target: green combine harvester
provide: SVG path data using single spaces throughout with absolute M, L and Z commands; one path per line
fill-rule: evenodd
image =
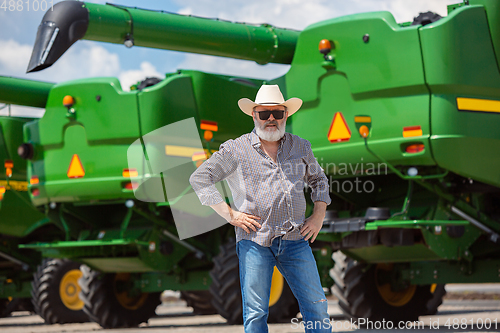
M 45 16 L 39 28 L 28 72 L 38 71 L 52 65 L 77 40 L 84 39 L 252 60 L 260 64 L 277 63 L 292 64 L 288 74 L 266 83 L 277 84 L 288 97 L 300 97 L 304 102 L 302 110 L 288 120 L 288 131 L 309 140 L 318 161 L 330 179 L 332 198 L 322 232 L 313 245 L 324 287 L 331 288 L 346 316 L 371 320 L 408 321 L 436 312 L 443 296 L 445 283 L 500 282 L 500 135 L 496 130 L 500 123 L 500 18 L 500 4 L 493 0 L 472 0 L 449 7 L 446 18 L 432 13 L 419 14 L 413 22 L 397 24 L 390 13 L 379 12 L 350 15 L 313 24 L 301 32 L 264 25 L 258 26 L 165 13 L 121 6 L 69 1 L 58 3 Z M 147 79 L 125 93 L 116 78 L 96 78 L 60 83 L 50 89 L 43 118 L 24 125 L 25 142 L 19 152 L 28 162 L 29 195 L 33 203 L 65 230 L 65 239 L 57 242 L 36 242 L 22 247 L 39 250 L 44 257 L 68 258 L 85 264 L 80 282 L 85 312 L 103 327 L 133 327 L 153 316 L 160 292 L 165 289 L 179 290 L 196 311 L 208 313 L 216 311 L 233 324 L 241 321 L 237 259 L 234 249 L 233 228 L 228 224 L 191 238 L 181 239 L 182 228 L 200 217 L 210 220 L 216 214 L 177 204 L 191 193 L 187 179 L 191 172 L 223 142 L 252 130 L 251 120 L 236 109 L 239 97 L 253 97 L 263 81 L 182 70 L 160 79 Z M 296 315 L 298 307 L 282 277 L 276 274 L 270 300 L 272 321 Z M 199 136 L 191 140 L 173 129 L 166 144 L 150 134 L 191 118 Z M 127 155 L 132 145 L 141 165 L 130 169 Z M 171 171 L 152 167 L 167 156 L 172 164 Z
M 4 116 L 0 118 L 0 243 L 0 317 L 6 316 L 17 310 L 26 310 L 38 313 L 48 324 L 89 321 L 83 310 L 83 304 L 78 296 L 79 292 L 78 279 L 81 275 L 78 263 L 65 259 L 43 259 L 40 252 L 29 249 L 19 249 L 17 245 L 34 242 L 64 240 L 64 231 L 32 204 L 28 192 L 27 173 L 26 168 L 27 162 L 18 155 L 18 148 L 23 142 L 23 126 L 33 118 L 8 117 Z M 48 94 L 54 84 L 4 77 L 0 77 L 0 102 L 35 107 L 45 107 Z

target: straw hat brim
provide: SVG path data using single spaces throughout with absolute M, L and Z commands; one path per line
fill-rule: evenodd
M 303 103 L 301 99 L 297 98 L 291 98 L 283 103 L 268 103 L 262 104 L 256 103 L 247 98 L 243 98 L 238 101 L 238 105 L 243 112 L 252 117 L 252 112 L 254 107 L 259 106 L 273 106 L 282 105 L 286 107 L 288 112 L 288 116 L 290 116 L 300 109 Z

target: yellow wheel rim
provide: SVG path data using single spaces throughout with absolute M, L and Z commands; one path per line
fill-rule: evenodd
M 79 295 L 81 289 L 78 283 L 78 279 L 82 276 L 82 272 L 78 269 L 74 269 L 67 272 L 62 278 L 59 286 L 60 296 L 63 303 L 67 308 L 71 310 L 78 311 L 82 309 L 84 305 L 83 301 L 80 300 Z
M 284 279 L 280 272 L 279 271 L 275 265 L 272 279 L 270 297 L 269 303 L 269 307 L 273 306 L 280 298 L 282 294 L 284 286 Z
M 382 270 L 385 271 L 391 271 L 393 266 L 392 262 L 391 264 L 377 264 L 375 277 L 375 281 L 377 289 L 382 299 L 388 304 L 395 307 L 399 307 L 403 306 L 409 302 L 413 297 L 416 291 L 417 285 L 411 285 L 407 288 L 403 290 L 399 291 L 392 291 L 390 283 L 379 285 L 377 277 L 378 271 Z
M 137 310 L 143 306 L 148 296 L 148 293 L 142 293 L 139 295 L 134 297 L 129 295 L 128 291 L 117 291 L 117 282 L 125 282 L 129 281 L 130 277 L 130 273 L 117 273 L 115 277 L 114 290 L 115 296 L 120 305 L 126 309 L 131 310 Z

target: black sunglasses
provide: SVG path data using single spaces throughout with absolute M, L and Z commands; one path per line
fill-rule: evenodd
M 270 115 L 272 114 L 275 119 L 279 120 L 284 118 L 284 115 L 285 111 L 283 110 L 267 110 L 263 111 L 254 111 L 258 113 L 260 120 L 265 120 L 269 119 Z

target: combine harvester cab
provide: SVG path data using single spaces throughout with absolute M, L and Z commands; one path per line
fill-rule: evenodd
M 79 265 L 66 259 L 43 259 L 38 251 L 24 248 L 18 249 L 19 245 L 36 242 L 60 240 L 64 240 L 64 232 L 42 212 L 32 205 L 28 193 L 26 162 L 18 154 L 18 148 L 23 144 L 23 126 L 34 118 L 3 116 L 0 120 L 0 159 L 3 163 L 0 167 L 0 238 L 1 242 L 0 251 L 1 262 L 0 279 L 0 316 L 8 316 L 12 311 L 21 310 L 35 311 L 48 323 L 63 323 L 88 321 L 86 314 L 81 310 L 83 306 L 79 300 L 77 279 L 80 274 Z M 48 93 L 53 84 L 49 83 L 25 80 L 8 77 L 0 77 L 0 101 L 4 103 L 44 108 Z
M 253 60 L 259 63 L 291 63 L 291 69 L 284 77 L 276 80 L 286 95 L 300 97 L 305 105 L 288 123 L 291 132 L 309 140 L 318 159 L 330 179 L 331 191 L 337 198 L 330 206 L 323 230 L 314 244 L 324 287 L 334 284 L 333 291 L 339 298 L 342 310 L 351 317 L 393 321 L 418 319 L 419 315 L 436 312 L 444 292 L 443 284 L 455 282 L 498 282 L 499 258 L 499 136 L 496 130 L 499 124 L 500 82 L 497 58 L 500 46 L 497 2 L 492 0 L 473 0 L 448 7 L 449 15 L 443 18 L 429 14 L 420 14 L 413 23 L 397 24 L 390 13 L 380 12 L 351 15 L 313 24 L 300 33 L 266 26 L 256 27 L 174 15 L 163 21 L 167 14 L 124 7 L 70 2 L 60 3 L 75 13 L 74 18 L 48 13 L 39 32 L 28 71 L 36 71 L 51 66 L 78 38 Z M 222 98 L 212 89 L 209 102 L 198 98 L 198 87 L 206 87 L 194 76 L 232 79 L 195 72 L 182 71 L 141 92 L 122 93 L 113 83 L 113 94 L 136 101 L 126 112 L 137 113 L 138 122 L 132 118 L 134 137 L 106 141 L 104 132 L 93 131 L 91 122 L 77 124 L 95 112 L 85 108 L 92 103 L 98 110 L 105 96 L 92 88 L 91 80 L 68 83 L 66 88 L 87 82 L 91 92 L 80 105 L 77 96 L 72 110 L 60 106 L 66 94 L 61 91 L 52 104 L 60 113 L 48 112 L 38 125 L 26 126 L 27 137 L 44 152 L 30 164 L 40 180 L 38 198 L 31 196 L 36 204 L 54 203 L 55 210 L 71 211 L 75 222 L 67 229 L 79 235 L 81 242 L 39 245 L 46 255 L 55 251 L 60 255 L 74 257 L 100 270 L 143 274 L 128 276 L 143 293 L 153 289 L 150 276 L 142 272 L 155 266 L 146 262 L 147 245 L 154 241 L 153 254 L 159 264 L 163 258 L 155 250 L 162 240 L 174 244 L 172 256 L 185 257 L 192 267 L 211 264 L 199 253 L 217 255 L 212 244 L 223 245 L 216 262 L 223 263 L 228 258 L 220 255 L 234 251 L 214 232 L 182 243 L 172 237 L 176 231 L 165 224 L 173 210 L 169 210 L 165 219 L 152 219 L 160 204 L 146 212 L 143 203 L 129 203 L 130 210 L 155 222 L 155 227 L 131 234 L 133 223 L 123 206 L 133 196 L 118 185 L 125 158 L 125 146 L 154 130 L 172 124 L 171 112 L 163 115 L 165 122 L 143 129 L 142 119 L 148 117 L 141 100 L 183 75 L 190 77 L 196 107 L 216 107 L 220 101 L 232 99 L 229 110 L 233 110 L 239 97 L 252 96 L 259 84 L 246 91 L 235 89 Z M 106 169 L 91 152 L 92 162 L 87 165 L 78 157 L 86 176 L 70 180 L 79 188 L 72 193 L 67 173 L 69 161 L 78 153 L 69 150 L 64 134 L 74 132 L 67 141 L 87 152 L 113 144 L 122 151 L 114 166 Z M 213 141 L 201 139 L 209 154 L 220 142 L 246 132 L 247 128 L 235 128 L 233 120 L 232 129 L 219 127 Z M 113 109 L 105 108 L 95 124 L 111 133 L 127 130 L 113 126 Z M 192 111 L 199 131 L 204 120 L 214 124 L 217 112 L 211 111 L 204 115 Z M 216 310 L 231 321 L 231 312 L 220 305 Z M 96 79 L 93 84 L 104 84 L 110 92 L 111 79 Z M 149 230 L 162 235 L 172 233 L 163 239 L 145 236 Z M 105 189 L 92 177 L 103 174 L 100 180 L 109 182 Z M 120 215 L 109 208 L 113 199 L 118 203 Z M 334 250 L 335 268 L 330 278 L 331 255 Z M 97 185 L 85 190 L 85 177 Z M 166 289 L 177 285 L 164 277 Z M 185 40 L 198 41 L 187 45 L 176 37 L 182 35 Z M 65 165 L 54 157 L 64 153 Z M 232 80 L 233 87 L 250 85 Z M 86 88 L 73 90 L 81 97 Z M 121 191 L 118 196 L 107 196 L 117 189 Z M 143 151 L 148 152 L 147 142 L 141 143 Z M 174 27 L 181 34 L 167 34 Z M 233 33 L 218 34 L 222 29 Z
M 263 81 L 181 70 L 158 79 L 150 78 L 133 86 L 130 92 L 124 92 L 116 78 L 93 78 L 60 83 L 51 88 L 43 118 L 25 125 L 25 144 L 28 162 L 29 193 L 33 203 L 46 209 L 48 215 L 62 225 L 67 233 L 66 241 L 26 245 L 41 251 L 44 257 L 69 258 L 84 263 L 81 296 L 85 303 L 84 311 L 103 327 L 124 327 L 135 326 L 150 319 L 159 303 L 159 293 L 165 289 L 180 290 L 182 296 L 197 313 L 220 313 L 231 323 L 239 323 L 243 320 L 233 228 L 215 214 L 211 208 L 202 206 L 187 181 L 195 168 L 225 141 L 251 131 L 253 127 L 251 119 L 237 110 L 237 100 L 244 96 L 254 96 Z M 202 53 L 223 55 L 255 60 L 261 63 L 291 61 L 298 32 L 266 26 L 254 26 L 115 6 L 76 2 L 61 2 L 47 13 L 39 30 L 29 67 L 30 71 L 40 70 L 50 65 L 71 45 L 82 26 L 84 38 L 123 43 L 122 29 L 129 30 L 122 20 L 134 19 L 134 34 L 124 39 L 137 45 L 158 47 L 164 43 L 177 43 L 177 49 Z M 282 276 L 277 272 L 275 291 L 271 300 L 270 322 L 297 315 L 298 305 Z M 165 31 L 184 29 L 182 40 Z M 205 39 L 212 35 L 218 39 L 215 47 Z M 198 25 L 205 27 L 206 38 L 196 35 L 200 29 Z M 278 39 L 285 39 L 281 45 L 285 52 L 275 47 Z M 250 37 L 253 43 L 250 47 L 245 40 Z M 170 41 L 161 39 L 171 35 Z M 229 273 L 222 267 L 231 267 Z

